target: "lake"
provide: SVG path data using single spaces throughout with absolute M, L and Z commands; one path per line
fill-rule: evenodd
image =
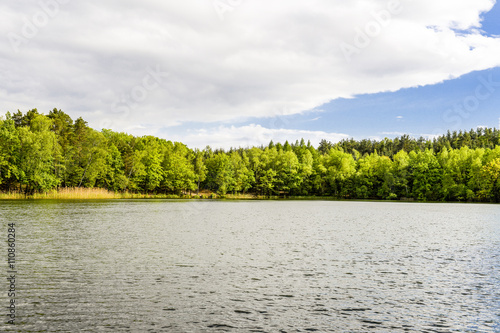
M 115 200 L 111 201 L 0 201 L 0 220 L 6 245 L 8 222 L 16 223 L 16 326 L 7 325 L 5 319 L 0 325 L 1 332 L 323 332 L 500 332 L 500 205 L 373 202 L 304 201 L 198 201 Z M 1 293 L 3 319 L 7 318 L 7 283 Z M 3 276 L 7 276 L 7 248 L 5 244 L 4 253 Z

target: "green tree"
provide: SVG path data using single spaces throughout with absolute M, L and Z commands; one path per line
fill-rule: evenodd
M 204 157 L 204 153 L 200 150 L 196 149 L 194 153 L 194 159 L 193 163 L 194 169 L 194 173 L 197 186 L 197 194 L 199 194 L 200 189 L 200 185 L 206 178 L 207 169 L 205 165 Z
M 53 172 L 53 153 L 56 142 L 56 138 L 54 133 L 50 131 L 52 123 L 48 118 L 42 115 L 35 115 L 30 122 L 30 127 L 24 126 L 18 128 L 19 140 L 19 181 L 21 185 L 25 185 L 25 193 L 31 194 L 37 191 L 46 191 L 57 186 L 58 181 Z
M 196 190 L 195 179 L 195 173 L 193 163 L 193 154 L 184 144 L 176 142 L 174 143 L 168 141 L 165 146 L 164 151 L 164 159 L 162 165 L 164 172 L 164 178 L 162 188 L 165 188 L 169 192 L 179 194 L 183 191 L 192 190 Z
M 324 166 L 326 169 L 326 178 L 332 190 L 332 194 L 338 197 L 350 197 L 352 194 L 353 178 L 356 173 L 356 162 L 351 154 L 345 152 L 340 148 L 333 149 L 330 149 L 329 153 L 325 157 Z
M 5 120 L 0 119 L 0 188 L 3 190 L 10 191 L 13 184 L 19 180 L 19 172 L 18 165 L 19 167 L 20 138 L 13 119 L 12 118 L 10 113 L 7 112 Z
M 407 152 L 403 150 L 401 150 L 393 156 L 393 162 L 392 173 L 394 177 L 395 194 L 401 197 L 410 197 L 409 188 L 409 174 L 408 170 L 409 164 L 409 156 Z
M 251 188 L 255 180 L 252 170 L 249 169 L 249 160 L 245 152 L 239 152 L 235 151 L 230 154 L 231 170 L 233 171 L 232 180 L 233 178 L 232 186 L 229 188 L 234 192 L 241 192 L 245 193 L 249 189 Z
M 431 200 L 436 201 L 441 200 L 443 197 L 440 189 L 440 185 L 442 181 L 442 169 L 433 151 L 427 149 L 422 152 L 411 151 L 409 155 L 409 168 L 411 176 L 412 189 L 413 197 L 418 200 L 425 201 Z
M 136 155 L 140 160 L 141 168 L 141 172 L 137 174 L 134 180 L 138 188 L 139 188 L 143 191 L 150 192 L 156 191 L 159 187 L 164 177 L 164 172 L 162 164 L 162 159 L 163 159 L 161 143 L 160 139 L 152 136 L 143 136 L 138 141 L 135 148 L 140 152 Z
M 487 178 L 488 178 L 486 191 L 489 193 L 491 199 L 496 203 L 500 202 L 500 158 L 496 158 L 483 167 L 483 171 Z
M 224 195 L 233 188 L 234 181 L 233 174 L 232 165 L 230 160 L 227 154 L 220 152 L 210 157 L 206 162 L 207 170 L 207 182 L 210 189 L 216 191 L 219 195 Z
M 291 149 L 290 145 L 286 142 L 284 149 L 278 152 L 271 163 L 272 167 L 276 173 L 275 188 L 280 191 L 285 191 L 283 192 L 289 193 L 299 188 L 303 180 L 299 172 L 300 166 L 298 159 L 294 152 Z
M 62 186 L 67 186 L 68 172 L 71 168 L 70 166 L 73 162 L 74 147 L 72 146 L 74 133 L 73 124 L 71 117 L 62 111 L 55 108 L 49 112 L 48 118 L 52 120 L 51 130 L 56 134 L 58 144 L 55 148 L 54 155 L 54 172 L 59 181 Z

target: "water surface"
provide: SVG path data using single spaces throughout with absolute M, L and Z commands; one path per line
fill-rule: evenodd
M 0 201 L 0 221 L 5 235 L 8 222 L 15 222 L 17 231 L 18 271 L 17 326 L 0 323 L 0 331 L 39 332 L 404 332 L 500 332 L 500 205 L 309 201 L 176 201 L 128 200 L 121 201 Z M 6 307 L 8 300 L 4 291 L 1 299 Z

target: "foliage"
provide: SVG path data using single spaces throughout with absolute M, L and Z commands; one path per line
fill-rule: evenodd
M 181 143 L 150 136 L 138 137 L 105 129 L 98 131 L 93 129 L 81 118 L 74 120 L 61 110 L 54 109 L 46 116 L 33 109 L 24 114 L 19 111 L 13 114 L 9 113 L 0 121 L 0 190 L 6 193 L 55 197 L 62 195 L 70 196 L 90 188 L 103 197 L 118 195 L 124 197 L 181 197 L 195 191 L 198 197 L 209 197 L 206 193 L 216 193 L 220 196 L 233 198 L 294 196 L 299 197 L 323 196 L 344 199 L 368 199 L 438 201 L 500 201 L 500 132 L 495 129 L 479 129 L 466 132 L 454 132 L 429 140 L 422 138 L 415 139 L 405 135 L 394 139 L 374 140 L 345 140 L 334 144 L 323 139 L 317 149 L 302 140 L 285 144 L 271 142 L 266 146 L 213 151 L 210 147 L 193 150 Z M 64 188 L 72 194 L 49 194 L 54 193 L 66 193 Z

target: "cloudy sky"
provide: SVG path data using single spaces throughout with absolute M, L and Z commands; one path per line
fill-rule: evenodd
M 243 0 L 140 0 L 106 0 L 95 2 L 68 0 L 18 1 L 1 2 L 0 39 L 0 112 L 35 109 L 45 113 L 54 108 L 62 109 L 75 119 L 81 115 L 95 129 L 108 128 L 137 135 L 149 134 L 186 143 L 191 147 L 220 147 L 261 145 L 273 141 L 308 139 L 315 145 L 322 139 L 337 141 L 343 138 L 384 138 L 404 134 L 432 136 L 451 130 L 470 129 L 480 126 L 500 127 L 500 5 L 491 0 L 294 0 L 283 1 Z

